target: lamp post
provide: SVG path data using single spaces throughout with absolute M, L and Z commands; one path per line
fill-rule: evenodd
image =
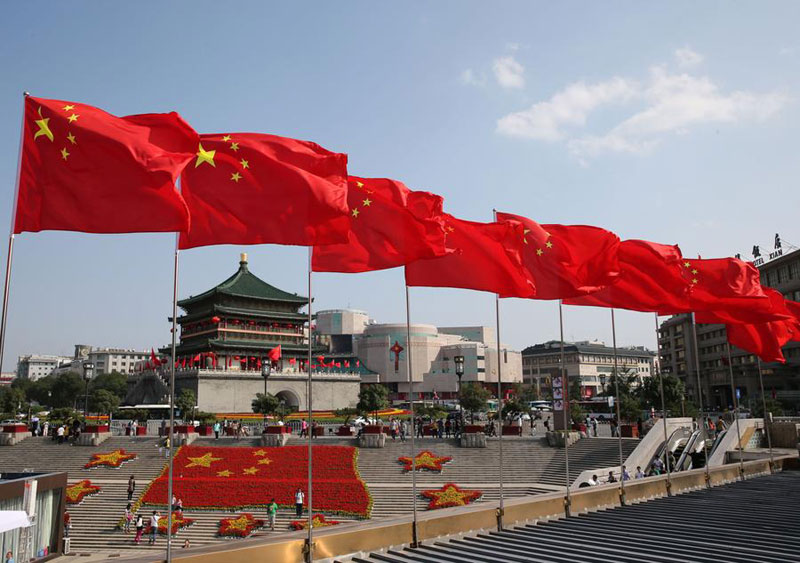
M 464 419 L 463 416 L 463 409 L 461 401 L 461 385 L 464 372 L 464 363 L 465 359 L 463 355 L 458 355 L 453 358 L 455 366 L 455 370 L 458 380 L 459 413 L 459 431 L 463 432 Z
M 89 382 L 93 375 L 94 368 L 94 364 L 91 362 L 83 362 L 83 373 L 85 381 L 85 391 L 84 414 L 84 422 L 87 416 L 88 410 L 88 398 Z
M 600 374 L 599 376 L 601 387 L 601 395 L 605 395 L 605 391 L 606 375 L 604 374 Z
M 267 394 L 267 385 L 268 379 L 271 373 L 271 362 L 268 358 L 266 362 L 262 360 L 262 365 L 261 374 L 264 379 L 264 395 L 265 401 Z M 264 425 L 266 428 L 267 422 L 267 414 L 268 413 L 264 412 Z

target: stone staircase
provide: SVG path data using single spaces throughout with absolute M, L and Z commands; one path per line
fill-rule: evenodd
M 164 549 L 167 540 L 161 535 L 154 547 L 148 547 L 146 540 L 137 546 L 133 542 L 134 532 L 127 535 L 117 528 L 127 504 L 126 486 L 128 477 L 133 474 L 138 482 L 134 500 L 165 466 L 166 458 L 158 452 L 158 439 L 153 437 L 112 437 L 99 448 L 60 445 L 46 438 L 30 438 L 13 447 L 0 448 L 0 471 L 68 471 L 70 484 L 87 478 L 103 488 L 100 493 L 86 498 L 80 505 L 69 505 L 73 521 L 71 552 L 115 552 L 132 550 Z M 397 457 L 411 455 L 411 442 L 389 441 L 385 449 L 359 449 L 359 470 L 373 497 L 372 518 L 392 517 L 410 513 L 414 503 L 419 511 L 426 511 L 428 500 L 420 495 L 412 499 L 411 473 L 403 473 Z M 478 502 L 495 501 L 499 499 L 498 440 L 490 439 L 486 449 L 467 449 L 456 446 L 454 440 L 425 438 L 417 441 L 417 450 L 428 449 L 438 455 L 454 457 L 441 474 L 423 471 L 417 473 L 418 490 L 437 488 L 448 482 L 483 491 L 484 495 Z M 564 485 L 564 449 L 549 448 L 543 439 L 511 437 L 503 439 L 504 461 L 504 494 L 506 498 L 549 492 Z M 618 463 L 618 441 L 600 438 L 582 440 L 570 448 L 570 474 L 573 479 L 584 470 Z M 198 511 L 186 509 L 184 515 L 195 520 L 192 525 L 177 532 L 174 546 L 180 547 L 187 538 L 193 546 L 235 540 L 217 537 L 219 520 L 240 512 Z M 103 467 L 87 470 L 83 468 L 93 453 L 108 452 L 120 448 L 136 453 L 138 457 L 117 469 Z M 231 439 L 198 438 L 193 446 L 244 447 L 259 446 L 259 438 Z M 293 509 L 280 509 L 275 532 L 260 530 L 253 535 L 284 533 L 295 518 Z M 327 438 L 315 439 L 314 447 L 330 445 L 355 445 L 355 439 Z M 626 456 L 634 449 L 637 440 L 623 440 L 623 450 Z M 353 521 L 352 517 L 330 515 L 331 519 L 342 522 Z M 307 441 L 291 438 L 290 445 L 304 445 Z M 258 518 L 267 519 L 262 510 L 251 512 Z M 144 514 L 149 514 L 151 509 L 143 507 Z

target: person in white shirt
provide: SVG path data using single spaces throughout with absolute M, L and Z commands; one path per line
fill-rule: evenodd
M 598 482 L 597 475 L 592 475 L 591 479 L 588 482 L 590 486 L 595 486 L 599 484 Z
M 295 498 L 296 514 L 297 518 L 302 517 L 304 500 L 304 494 L 300 488 L 298 488 L 295 494 Z
M 159 520 L 159 515 L 157 511 L 153 511 L 152 515 L 150 519 L 150 525 L 151 529 L 148 544 L 151 545 L 155 544 L 158 532 Z
M 641 466 L 637 466 L 635 474 L 635 478 L 638 479 L 644 478 L 645 476 L 641 468 Z

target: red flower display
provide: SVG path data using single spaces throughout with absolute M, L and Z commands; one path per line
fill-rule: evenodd
M 260 519 L 255 519 L 251 513 L 245 513 L 233 518 L 225 518 L 220 520 L 218 534 L 222 536 L 246 537 L 250 535 L 255 528 L 265 527 L 265 521 Z
M 183 501 L 183 508 L 212 509 L 243 509 L 267 506 L 273 497 L 280 506 L 294 507 L 294 494 L 298 488 L 308 494 L 308 449 L 304 446 L 287 446 L 279 448 L 217 447 L 184 446 L 177 452 L 174 464 L 174 495 Z M 313 449 L 314 476 L 313 485 L 314 508 L 331 512 L 369 517 L 373 501 L 366 486 L 357 471 L 357 449 L 347 446 L 318 446 Z M 141 499 L 142 504 L 167 506 L 167 468 L 149 484 Z
M 461 489 L 456 485 L 452 483 L 447 483 L 439 489 L 427 490 L 420 492 L 423 496 L 430 499 L 427 509 L 435 509 L 458 506 L 464 506 L 472 502 L 482 496 L 482 491 Z
M 100 466 L 102 465 L 114 468 L 119 468 L 123 463 L 136 458 L 138 456 L 134 453 L 128 453 L 123 449 L 119 449 L 109 453 L 93 454 L 91 460 L 83 467 L 88 469 Z
M 92 485 L 90 480 L 86 479 L 69 486 L 66 489 L 66 502 L 69 504 L 79 504 L 86 496 L 100 492 L 101 487 L 94 485 Z
M 412 462 L 415 462 L 414 465 L 417 471 L 424 469 L 426 470 L 440 472 L 443 470 L 443 464 L 452 461 L 452 457 L 446 456 L 437 456 L 433 453 L 427 450 L 422 451 L 413 459 L 409 457 L 399 457 L 398 462 L 405 464 L 403 469 L 406 473 L 412 470 Z
M 175 534 L 179 529 L 187 527 L 194 523 L 194 519 L 185 518 L 182 513 L 177 511 L 172 513 L 172 534 Z M 161 515 L 158 520 L 158 533 L 166 535 L 168 516 L 166 515 Z M 147 535 L 151 533 L 152 527 L 148 524 L 145 529 L 144 534 Z
M 315 514 L 312 519 L 312 528 L 316 528 L 330 526 L 339 524 L 339 521 L 329 520 L 322 514 Z M 308 519 L 298 520 L 290 522 L 290 527 L 295 530 L 303 530 L 308 528 Z

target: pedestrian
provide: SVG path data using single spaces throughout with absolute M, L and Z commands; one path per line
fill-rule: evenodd
M 448 418 L 445 423 L 445 437 L 450 438 L 451 434 L 452 428 L 451 420 Z
M 166 426 L 166 420 L 162 417 L 159 433 L 159 435 L 163 437 L 167 435 Z
M 49 436 L 50 425 L 49 421 L 45 421 L 42 428 L 42 436 L 46 437 Z
M 589 486 L 595 486 L 599 484 L 598 482 L 597 475 L 592 475 L 591 479 L 588 482 Z
M 137 433 L 138 426 L 138 422 L 134 419 L 131 423 L 131 438 L 134 439 Z
M 144 530 L 144 520 L 142 515 L 138 514 L 136 518 L 135 524 L 136 530 L 136 535 L 133 541 L 137 544 L 139 544 Z
M 64 444 L 64 440 L 65 428 L 63 424 L 58 426 L 58 428 L 56 433 L 58 442 L 58 444 Z
M 439 439 L 442 439 L 444 434 L 444 421 L 440 419 L 438 422 L 437 427 L 437 434 Z
M 174 495 L 173 495 L 171 500 L 170 509 L 173 511 L 177 510 L 177 497 Z
M 135 480 L 134 475 L 131 475 L 128 482 L 127 487 L 127 501 L 131 501 L 134 493 L 136 484 Z
M 169 458 L 170 453 L 170 438 L 171 437 L 167 436 L 164 441 L 165 457 Z
M 655 475 L 660 475 L 664 469 L 664 465 L 661 459 L 657 458 L 653 461 L 652 466 L 652 473 Z
M 611 429 L 611 436 L 614 437 L 618 437 L 618 427 L 617 422 L 615 419 L 611 419 L 610 423 Z
M 216 421 L 213 426 L 213 430 L 215 435 L 215 439 L 218 441 L 221 428 L 220 422 Z
M 295 499 L 296 515 L 298 518 L 302 517 L 304 500 L 304 494 L 299 486 L 295 494 Z
M 178 512 L 182 517 L 182 513 L 183 505 L 182 499 L 178 499 L 175 507 L 175 511 Z
M 596 418 L 592 417 L 591 421 L 591 425 L 593 432 L 594 437 L 598 437 L 598 422 Z
M 303 437 L 307 435 L 308 429 L 308 425 L 306 419 L 301 420 L 301 428 L 300 437 Z
M 12 551 L 8 551 L 6 554 L 5 558 L 4 563 L 15 563 L 15 560 L 14 560 Z
M 66 538 L 70 537 L 71 523 L 71 516 L 69 512 L 65 511 L 63 516 L 64 536 Z
M 609 471 L 607 482 L 610 483 L 615 483 L 618 481 L 617 480 L 614 475 L 613 471 Z
M 707 426 L 708 434 L 711 439 L 714 439 L 716 435 L 716 431 L 715 426 L 713 421 L 709 416 L 707 419 Z
M 543 421 L 543 424 L 546 432 L 550 432 L 550 427 L 549 418 Z
M 278 506 L 273 497 L 270 503 L 267 508 L 268 520 L 269 525 L 271 530 L 274 531 L 275 527 L 276 517 L 277 516 Z
M 126 507 L 125 513 L 125 517 L 124 532 L 129 533 L 131 525 L 133 519 L 132 504 L 129 502 Z
M 631 478 L 629 473 L 627 470 L 625 465 L 623 465 L 622 468 L 622 472 L 621 477 L 622 481 L 629 481 Z
M 405 442 L 408 431 L 408 425 L 407 421 L 402 421 L 400 425 L 400 436 L 401 442 Z
M 645 476 L 641 468 L 641 466 L 637 466 L 635 476 L 636 479 L 641 479 L 645 477 Z
M 313 439 L 317 437 L 317 431 L 318 425 L 316 421 L 312 421 L 311 430 L 311 438 Z
M 183 545 L 183 548 L 186 549 L 190 547 L 190 543 L 189 539 L 186 539 Z
M 155 544 L 157 536 L 159 524 L 159 515 L 157 511 L 153 511 L 150 520 L 150 537 L 148 542 L 149 546 Z

